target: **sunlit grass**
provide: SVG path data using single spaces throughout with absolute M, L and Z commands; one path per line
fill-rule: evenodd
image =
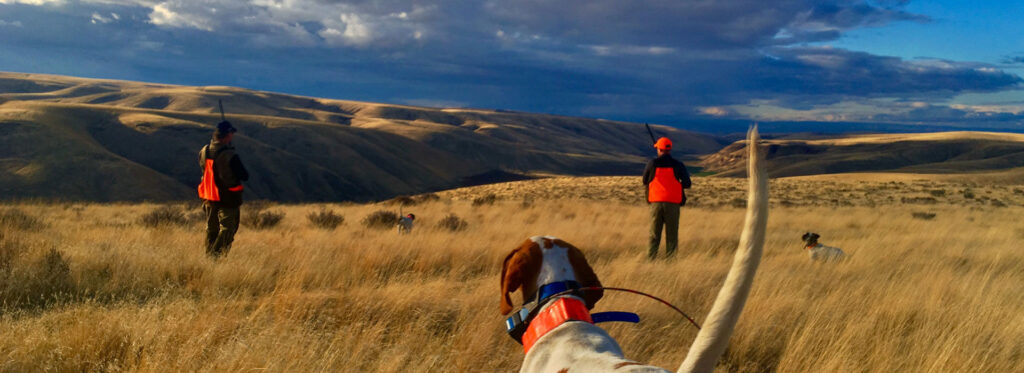
M 39 221 L 29 229 L 11 226 L 0 227 L 0 371 L 81 371 L 104 370 L 157 371 L 515 371 L 523 352 L 504 332 L 498 311 L 499 265 L 506 254 L 530 235 L 557 235 L 582 249 L 605 285 L 638 289 L 669 299 L 701 322 L 719 288 L 737 243 L 744 210 L 725 206 L 683 208 L 680 253 L 674 261 L 646 261 L 646 205 L 581 199 L 499 198 L 493 205 L 472 206 L 471 199 L 441 200 L 402 208 L 417 215 L 415 230 L 408 236 L 358 223 L 375 211 L 399 208 L 385 205 L 288 205 L 271 207 L 286 215 L 277 226 L 261 230 L 242 228 L 228 257 L 215 262 L 204 256 L 202 224 L 145 226 L 139 220 L 157 205 L 7 205 Z M 934 219 L 913 218 L 922 205 L 895 202 L 870 206 L 780 206 L 778 195 L 771 214 L 765 255 L 747 306 L 719 371 L 936 371 L 1010 372 L 1024 370 L 1024 291 L 1024 256 L 1019 243 L 1024 236 L 1019 220 L 1024 208 L 960 204 L 963 199 L 926 205 Z M 630 358 L 675 370 L 697 332 L 668 308 L 633 295 L 609 292 L 596 309 L 639 312 L 641 324 L 606 325 Z M 851 257 L 834 266 L 810 263 L 798 239 L 807 230 L 821 234 L 823 243 L 843 248 Z M 306 217 L 325 208 L 345 218 L 334 230 L 318 229 Z M 463 230 L 453 232 L 440 222 L 453 214 L 467 223 Z M 721 193 L 704 192 L 707 200 L 735 193 L 724 183 Z M 814 192 L 794 182 L 792 194 Z

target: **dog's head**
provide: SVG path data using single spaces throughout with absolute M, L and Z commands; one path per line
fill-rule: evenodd
M 500 312 L 504 315 L 513 310 L 510 294 L 521 288 L 524 302 L 533 298 L 541 286 L 550 283 L 562 281 L 577 281 L 583 287 L 600 287 L 601 283 L 579 249 L 557 238 L 537 236 L 527 240 L 508 254 L 504 261 L 501 276 L 501 295 Z M 603 295 L 603 291 L 583 291 L 583 297 L 588 309 L 592 308 Z
M 809 246 L 813 245 L 817 243 L 818 238 L 820 238 L 820 235 L 811 232 L 807 232 L 802 236 L 802 240 L 805 244 Z

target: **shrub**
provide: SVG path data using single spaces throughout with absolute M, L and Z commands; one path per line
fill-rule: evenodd
M 929 191 L 930 194 L 935 197 L 942 197 L 946 195 L 946 190 L 940 189 L 934 189 Z
M 385 202 L 385 205 L 414 206 L 418 203 L 418 201 L 408 196 L 399 196 Z
M 190 206 L 186 204 L 184 210 L 184 216 L 187 224 L 193 225 L 202 223 L 201 224 L 205 225 L 207 220 L 207 214 L 202 203 L 196 205 Z
M 966 189 L 963 191 L 963 195 L 965 199 L 971 199 L 975 198 L 975 196 L 974 192 L 970 189 Z
M 449 214 L 449 215 L 440 220 L 437 224 L 438 227 L 453 232 L 465 230 L 468 225 L 468 223 L 454 214 Z
M 907 204 L 935 204 L 939 201 L 932 197 L 901 197 L 901 202 Z
M 25 250 L 20 244 L 7 239 L 1 231 L 0 233 L 0 276 L 3 276 L 4 273 L 12 268 L 12 262 Z
M 69 282 L 70 266 L 68 259 L 66 259 L 63 253 L 55 248 L 51 248 L 37 265 L 39 266 L 40 272 L 45 282 L 59 288 L 65 288 L 63 282 Z
M 74 283 L 71 276 L 70 263 L 63 253 L 52 247 L 43 257 L 33 264 L 32 269 L 35 275 L 25 279 L 27 294 L 31 294 L 35 299 L 28 300 L 29 304 L 45 307 L 74 294 Z
M 0 259 L 7 268 L 0 267 L 0 313 L 13 309 L 32 309 L 45 308 L 72 297 L 77 294 L 75 282 L 71 272 L 71 263 L 67 256 L 55 248 L 50 249 L 41 256 L 29 257 L 20 243 L 7 241 L 0 237 Z
M 935 218 L 936 214 L 934 213 L 920 212 L 912 212 L 912 218 L 924 220 L 930 220 Z
M 258 230 L 271 228 L 277 226 L 283 219 L 286 213 L 279 211 L 272 211 L 268 210 L 268 203 L 262 202 L 252 204 L 247 208 L 242 209 L 241 223 L 247 227 Z
M 475 198 L 472 201 L 472 206 L 493 205 L 497 201 L 498 197 L 492 193 L 493 194 L 488 194 L 484 196 Z
M 0 226 L 5 226 L 20 230 L 35 230 L 45 227 L 39 219 L 27 214 L 19 209 L 10 208 L 0 211 Z
M 365 217 L 362 221 L 363 225 L 368 228 L 385 229 L 393 228 L 398 221 L 399 217 L 396 213 L 386 210 L 379 210 Z
M 415 197 L 415 198 L 418 203 L 422 203 L 438 201 L 442 198 L 441 197 L 434 193 L 425 193 L 427 194 L 422 194 Z
M 143 215 L 140 220 L 141 224 L 148 227 L 155 227 L 171 225 L 184 226 L 188 224 L 188 221 L 182 208 L 170 205 L 164 205 L 157 208 L 150 212 Z
M 322 229 L 332 230 L 344 223 L 344 217 L 329 210 L 323 208 L 318 212 L 312 212 L 307 215 L 308 219 L 313 226 Z

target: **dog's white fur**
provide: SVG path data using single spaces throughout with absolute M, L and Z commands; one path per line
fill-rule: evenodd
M 413 219 L 408 217 L 400 217 L 396 226 L 397 232 L 400 234 L 404 234 L 411 233 L 413 226 Z
M 822 261 L 826 262 L 831 261 L 840 261 L 846 258 L 846 254 L 841 249 L 824 245 L 818 242 L 815 246 L 806 248 L 808 251 L 809 256 L 812 261 Z
M 738 249 L 726 281 L 679 371 L 684 372 L 711 372 L 726 347 L 750 289 L 761 255 L 765 236 L 768 207 L 767 180 L 756 145 L 758 138 L 755 126 L 748 135 L 750 188 L 746 221 Z M 592 324 L 580 321 L 569 321 L 553 329 L 538 339 L 524 358 L 521 372 L 667 372 L 661 368 L 640 364 L 624 358 L 620 346 L 605 330 Z M 549 249 L 539 250 L 544 254 L 542 259 L 513 258 L 523 247 L 514 250 L 506 260 L 502 275 L 503 304 L 502 313 L 510 311 L 507 294 L 522 285 L 524 300 L 531 298 L 542 285 L 558 281 L 578 280 L 576 273 L 594 273 L 586 263 L 580 264 L 582 254 L 572 252 L 576 248 L 548 244 Z M 540 268 L 535 277 L 518 270 L 509 270 L 508 266 L 525 263 L 535 263 L 540 260 Z M 532 237 L 532 241 L 541 245 L 555 241 L 554 237 Z M 578 258 L 574 263 L 573 254 Z M 513 279 L 508 287 L 509 278 Z M 537 252 L 537 247 L 530 248 Z
M 579 321 L 569 321 L 546 334 L 537 341 L 527 354 L 520 372 L 558 372 L 571 366 L 571 371 L 582 372 L 597 372 L 614 370 L 617 364 L 626 364 L 615 371 L 624 372 L 668 372 L 662 368 L 640 365 L 624 358 L 620 346 L 604 329 L 590 323 Z M 537 236 L 529 239 L 543 248 L 543 258 L 536 284 L 541 285 L 555 282 L 570 281 L 577 281 L 576 271 L 569 258 L 569 248 L 559 245 L 559 239 L 550 236 L 544 237 Z M 545 247 L 545 239 L 553 244 Z M 575 296 L 565 296 L 570 298 L 583 299 Z M 540 310 L 546 309 L 549 304 Z
M 576 281 L 575 270 L 572 266 L 569 259 L 568 248 L 555 244 L 548 248 L 543 249 L 543 264 L 540 270 L 537 281 L 538 284 L 545 284 L 566 281 Z M 539 245 L 543 245 L 543 239 L 557 240 L 557 237 L 543 237 L 537 236 L 530 239 Z

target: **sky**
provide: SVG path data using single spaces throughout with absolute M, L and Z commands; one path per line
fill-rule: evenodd
M 348 0 L 0 0 L 0 70 L 190 85 L 224 85 L 309 96 L 437 107 L 475 107 L 668 124 L 684 127 L 688 121 L 720 120 L 858 122 L 1024 128 L 1024 23 L 1013 17 L 1024 13 L 1024 1 L 799 0 Z

